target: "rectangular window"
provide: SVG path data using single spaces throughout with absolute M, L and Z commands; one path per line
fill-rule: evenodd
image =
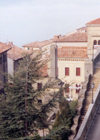
M 66 87 L 66 93 L 69 93 L 69 87 Z
M 80 91 L 80 85 L 76 84 L 76 93 L 79 93 Z
M 76 76 L 80 76 L 80 68 L 78 66 L 76 69 Z
M 66 67 L 65 70 L 65 75 L 68 76 L 69 76 L 69 67 Z
M 65 87 L 65 93 L 69 93 L 69 84 L 66 84 Z
M 40 90 L 42 89 L 42 83 L 37 83 L 37 89 Z

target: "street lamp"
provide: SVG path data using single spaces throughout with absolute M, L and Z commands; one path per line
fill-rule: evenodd
M 93 95 L 94 83 L 91 84 L 92 94 L 92 99 L 91 103 L 93 104 Z

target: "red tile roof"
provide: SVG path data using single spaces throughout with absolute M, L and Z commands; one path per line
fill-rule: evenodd
M 85 32 L 80 32 L 76 31 L 76 32 L 63 36 L 58 36 L 57 38 L 57 35 L 54 39 L 54 41 L 61 42 L 87 42 L 87 33 Z
M 4 43 L 0 42 L 0 53 L 2 53 L 9 50 L 11 47 L 9 44 Z
M 39 42 L 40 41 L 30 43 L 23 46 L 24 47 L 29 47 L 30 49 L 30 47 L 34 48 L 38 48 L 48 45 L 54 41 L 52 40 L 47 40 L 43 41 Z
M 24 49 L 18 47 L 11 43 L 9 43 L 12 48 L 7 52 L 8 57 L 14 60 L 18 60 L 18 59 L 22 58 L 25 51 Z
M 96 19 L 91 21 L 87 23 L 87 25 L 92 24 L 100 24 L 100 18 L 98 18 Z
M 73 47 L 66 47 L 58 48 L 58 58 L 87 58 L 88 57 L 87 54 L 87 47 L 77 47 L 73 46 L 75 47 L 71 46 Z

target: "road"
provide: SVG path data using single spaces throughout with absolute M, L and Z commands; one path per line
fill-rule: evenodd
M 86 140 L 100 140 L 100 106 L 97 112 L 96 116 L 91 127 L 89 131 L 88 136 Z

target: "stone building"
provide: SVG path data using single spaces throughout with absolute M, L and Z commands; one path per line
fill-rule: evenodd
M 93 63 L 96 57 L 99 55 L 100 51 L 100 18 L 97 19 L 86 23 L 85 27 L 84 27 L 77 29 L 73 32 L 63 36 L 62 35 L 54 36 L 54 38 L 50 40 L 46 41 L 39 42 L 35 42 L 23 46 L 24 48 L 29 50 L 30 49 L 34 51 L 35 50 L 39 49 L 43 50 L 46 49 L 49 57 L 50 57 L 50 61 L 48 64 L 48 68 L 46 72 L 47 72 L 49 77 L 54 78 L 58 77 L 60 79 L 65 83 L 65 93 L 64 95 L 71 100 L 76 99 L 78 99 L 78 96 L 83 84 L 88 78 L 91 73 L 92 76 L 93 72 Z
M 7 66 L 8 68 L 7 59 L 7 53 L 11 48 L 11 46 L 7 44 L 3 43 L 0 42 L 0 93 L 3 92 L 3 88 L 5 83 L 6 83 L 7 78 L 6 75 L 8 73 L 8 69 Z

